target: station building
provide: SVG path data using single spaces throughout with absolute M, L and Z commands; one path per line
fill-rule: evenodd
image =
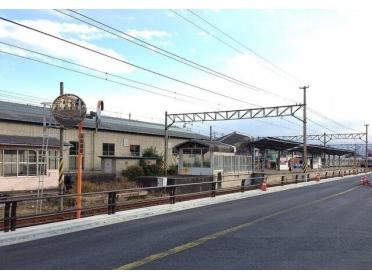
M 45 177 L 44 188 L 56 186 L 58 181 L 59 129 L 56 122 L 50 115 L 50 111 L 44 111 L 43 107 L 0 101 L 0 147 L 0 191 L 29 190 L 37 188 L 39 167 L 41 163 L 40 154 L 43 143 L 43 123 L 45 115 L 49 127 L 47 131 L 49 137 L 47 166 L 48 172 Z M 92 119 L 84 119 L 84 138 L 83 171 L 88 172 L 98 172 L 119 173 L 128 166 L 137 163 L 142 157 L 143 151 L 149 147 L 154 147 L 161 156 L 164 152 L 164 125 L 153 123 L 112 117 L 102 116 L 99 128 L 96 132 L 96 122 Z M 78 127 L 64 130 L 64 172 L 74 172 L 77 165 Z M 187 131 L 178 127 L 173 127 L 169 129 L 168 157 L 168 166 L 176 165 L 176 157 L 172 152 L 173 147 L 187 140 L 194 139 L 205 139 L 205 136 Z

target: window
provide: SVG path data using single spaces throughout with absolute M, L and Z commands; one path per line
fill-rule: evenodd
M 69 150 L 69 169 L 71 170 L 75 170 L 77 167 L 77 162 L 78 146 L 78 142 L 74 141 L 72 141 L 70 142 L 71 146 Z
M 102 151 L 102 155 L 107 156 L 114 156 L 115 154 L 115 144 L 109 143 L 103 143 Z
M 18 176 L 27 176 L 28 174 L 28 150 L 18 150 Z
M 49 169 L 58 169 L 59 163 L 59 152 L 56 150 L 49 150 L 48 163 L 49 161 Z
M 38 176 L 38 170 L 40 174 L 42 173 L 46 174 L 47 169 L 46 166 L 46 162 L 42 162 L 42 150 L 0 150 L 0 176 Z M 55 153 L 58 159 L 58 151 L 49 151 Z M 56 165 L 58 168 L 58 160 Z
M 29 150 L 28 155 L 28 175 L 31 176 L 36 176 L 37 174 L 37 155 L 36 151 L 33 150 Z
M 46 175 L 47 171 L 47 160 L 45 152 L 46 151 L 40 150 L 38 152 L 38 174 L 42 174 Z
M 130 150 L 131 156 L 140 156 L 140 145 L 130 145 Z
M 0 176 L 3 176 L 3 151 L 4 150 L 0 149 Z
M 74 141 L 70 141 L 70 144 L 71 146 L 69 150 L 69 169 L 71 170 L 75 170 L 77 169 L 77 165 L 78 149 L 78 142 Z M 82 162 L 82 169 L 84 169 L 84 157 L 83 155 Z
M 17 150 L 4 150 L 4 176 L 17 176 Z

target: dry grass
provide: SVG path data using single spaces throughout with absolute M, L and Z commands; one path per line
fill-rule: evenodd
M 136 188 L 138 187 L 135 182 L 128 181 L 128 180 L 122 177 L 121 177 L 109 182 L 101 182 L 83 181 L 82 191 L 83 193 L 96 192 L 104 191 L 117 190 Z

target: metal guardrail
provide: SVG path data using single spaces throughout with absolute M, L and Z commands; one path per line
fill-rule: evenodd
M 79 195 L 77 194 L 53 195 L 38 197 L 35 195 L 26 195 L 9 198 L 4 198 L 0 201 L 0 205 L 4 205 L 4 215 L 3 220 L 3 232 L 15 231 L 17 227 L 17 221 L 31 220 L 37 218 L 44 218 L 67 214 L 76 214 L 77 211 L 85 212 L 97 210 L 100 213 L 107 212 L 107 214 L 113 214 L 120 209 L 121 206 L 135 206 L 144 203 L 164 203 L 168 200 L 170 204 L 176 203 L 177 199 L 181 199 L 204 196 L 215 197 L 219 191 L 217 188 L 217 183 L 233 183 L 239 181 L 238 185 L 245 188 L 259 186 L 257 185 L 251 185 L 241 186 L 241 179 L 231 179 L 227 180 L 219 180 L 199 182 L 162 186 L 135 188 L 107 191 L 83 193 Z M 61 200 L 73 199 L 79 196 L 84 197 L 105 197 L 101 205 L 95 206 L 85 206 L 78 208 L 67 209 L 50 212 L 34 214 L 28 214 L 24 216 L 17 215 L 17 210 L 21 203 L 44 200 Z M 118 197 L 122 194 L 127 194 L 144 191 L 150 192 L 154 195 L 147 199 L 133 202 L 129 201 L 123 202 L 118 202 Z M 207 189 L 210 184 L 209 189 L 185 194 L 176 194 L 176 189 L 194 186 L 206 186 Z M 246 178 L 245 180 L 251 180 L 264 179 L 264 177 Z M 225 189 L 232 191 L 237 189 L 236 185 Z
M 268 179 L 266 176 L 241 179 L 218 180 L 162 186 L 134 188 L 118 190 L 95 192 L 76 194 L 57 195 L 38 197 L 35 195 L 26 195 L 0 200 L 0 205 L 3 205 L 4 216 L 2 220 L 4 232 L 15 231 L 17 227 L 17 221 L 25 221 L 37 218 L 60 217 L 68 214 L 75 215 L 78 211 L 88 213 L 86 212 L 95 211 L 100 214 L 105 212 L 110 215 L 127 208 L 140 207 L 141 204 L 163 204 L 168 201 L 171 204 L 176 204 L 177 200 L 181 201 L 189 198 L 214 197 L 219 194 L 238 192 L 244 192 L 249 189 L 258 189 L 264 179 Z M 23 216 L 17 216 L 17 208 L 21 202 L 25 202 L 56 199 L 57 200 L 63 199 L 65 201 L 69 198 L 75 198 L 79 196 L 84 197 L 104 196 L 107 202 L 97 206 L 90 206 L 78 208 L 74 205 L 74 208 L 44 213 L 34 214 L 30 214 Z M 140 192 L 141 191 L 153 192 L 159 194 L 145 200 L 118 202 L 120 195 L 124 193 Z M 176 189 L 188 187 L 196 185 L 210 185 L 209 189 L 200 191 L 181 194 L 176 194 Z M 282 185 L 292 183 L 296 183 L 304 181 L 303 175 L 299 174 L 292 174 L 296 176 L 292 179 L 286 179 L 282 176 L 281 182 L 271 186 Z M 343 170 L 333 170 L 328 177 L 328 172 L 320 178 L 322 179 L 353 174 L 357 173 L 352 171 L 347 172 Z M 230 187 L 225 187 L 221 189 L 217 189 L 217 184 L 229 182 L 238 182 Z M 260 182 L 255 184 L 246 185 L 247 180 L 253 180 Z M 310 174 L 307 174 L 307 180 L 310 181 Z

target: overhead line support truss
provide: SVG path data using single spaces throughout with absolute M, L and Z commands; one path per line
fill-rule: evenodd
M 307 135 L 307 139 L 310 140 L 318 140 L 322 142 L 323 143 L 327 143 L 332 140 L 351 139 L 357 139 L 361 140 L 365 142 L 366 133 L 341 133 L 339 134 L 319 134 Z M 294 136 L 277 136 L 277 138 L 286 139 L 295 141 L 299 141 L 303 140 L 303 135 L 298 135 Z
M 292 116 L 298 119 L 302 122 L 303 120 L 294 114 L 304 107 L 303 103 L 298 105 L 279 106 L 271 107 L 267 107 L 257 108 L 238 110 L 216 111 L 206 112 L 188 113 L 170 114 L 166 114 L 168 124 L 166 127 L 166 129 L 170 128 L 174 123 L 179 122 L 187 123 L 188 122 L 220 121 L 225 120 L 234 120 L 251 119 L 262 118 L 277 117 Z

